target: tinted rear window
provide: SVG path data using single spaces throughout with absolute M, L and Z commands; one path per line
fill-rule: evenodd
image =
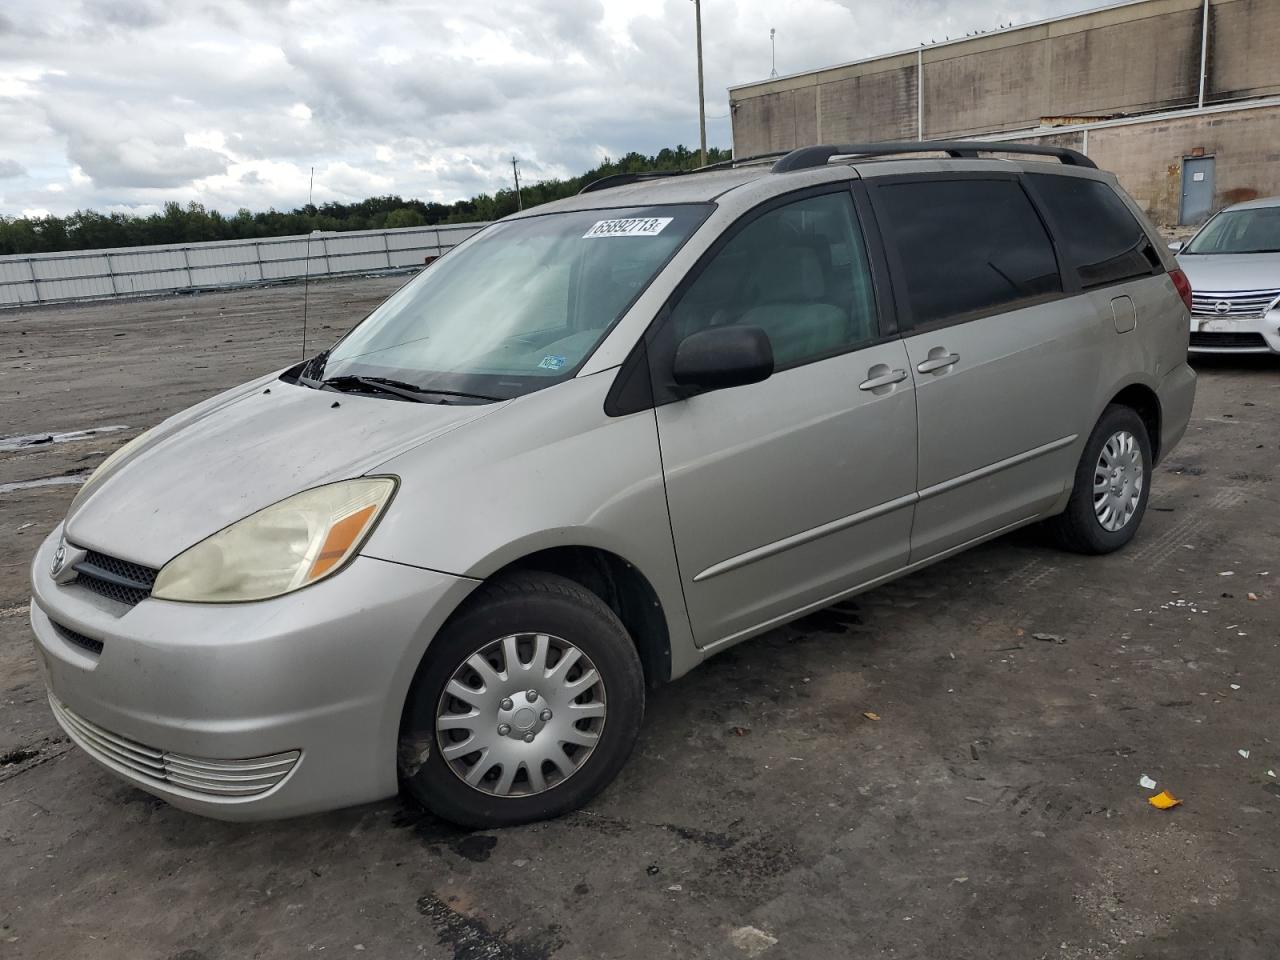
M 1028 180 L 1052 222 L 1065 258 L 1074 266 L 1083 287 L 1090 288 L 1150 275 L 1161 262 L 1146 233 L 1114 190 L 1104 182 L 1057 175 L 1031 174 Z
M 1014 180 L 963 180 L 911 181 L 877 188 L 876 203 L 885 236 L 898 255 L 912 327 L 983 312 L 991 313 L 1029 300 L 1059 293 L 1063 287 L 1050 238 L 1022 187 Z

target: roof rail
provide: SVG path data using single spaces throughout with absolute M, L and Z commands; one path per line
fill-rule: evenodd
M 785 156 L 789 151 L 775 151 L 739 158 L 735 157 L 722 161 L 694 168 L 691 172 L 703 172 L 761 163 L 764 161 Z
M 581 188 L 578 193 L 583 194 L 645 180 L 684 175 L 692 171 L 680 170 L 673 170 L 669 171 L 646 171 L 623 173 L 611 175 L 592 181 Z
M 1083 153 L 1064 147 L 1015 143 L 941 140 L 937 141 L 893 141 L 874 143 L 808 146 L 791 151 L 773 164 L 772 172 L 781 173 L 824 166 L 835 156 L 885 156 L 901 154 L 943 152 L 954 158 L 977 158 L 980 153 L 1007 153 L 1054 157 L 1060 160 L 1062 164 L 1096 169 L 1096 164 Z
M 648 171 L 615 174 L 598 179 L 587 184 L 579 190 L 579 194 L 593 192 L 644 180 L 706 172 L 752 164 L 786 156 L 788 151 L 777 151 L 743 158 L 734 158 L 686 170 Z

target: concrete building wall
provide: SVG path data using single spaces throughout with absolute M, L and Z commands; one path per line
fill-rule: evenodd
M 1008 137 L 1082 148 L 1102 167 L 1116 171 L 1126 187 L 1162 226 L 1178 223 L 1183 158 L 1197 152 L 1214 156 L 1215 207 L 1250 197 L 1280 194 L 1280 107 L 1157 118 L 1139 123 L 1102 123 L 1060 128 L 1060 118 L 1101 118 L 1184 112 L 1198 107 L 1201 94 L 1201 58 L 1204 51 L 1204 104 L 1209 107 L 1280 95 L 1280 0 L 1209 0 L 1207 44 L 1203 44 L 1205 0 L 1137 0 L 1085 13 L 730 89 L 735 154 L 741 157 L 791 149 L 813 143 L 844 143 L 917 138 Z M 1054 133 L 1031 133 L 1053 125 Z
M 923 135 L 931 139 L 1034 128 L 1046 117 L 1134 114 L 1196 105 L 1199 95 L 1204 0 L 1140 0 L 1094 11 L 783 78 L 730 88 L 734 148 L 739 157 L 786 149 L 820 141 L 885 140 L 917 136 L 917 85 L 923 80 Z M 1280 94 L 1280 0 L 1210 0 L 1206 103 Z
M 1101 116 L 1193 105 L 1198 97 L 1202 11 L 1196 0 L 1175 0 L 1120 8 L 1088 16 L 999 34 L 924 51 L 925 137 L 938 138 L 1037 126 L 1043 116 Z
M 1214 208 L 1258 197 L 1280 195 L 1280 107 L 1197 116 L 1125 127 L 1091 130 L 1088 153 L 1100 167 L 1115 172 L 1124 186 L 1157 223 L 1177 224 L 1182 190 L 1181 175 L 1182 160 L 1198 150 L 1215 158 Z
M 1216 0 L 1210 7 L 1207 101 L 1214 102 L 1259 96 L 1280 94 L 1280 3 L 1275 0 Z
M 1115 173 L 1123 186 L 1158 225 L 1178 225 L 1182 192 L 1182 160 L 1198 155 L 1214 157 L 1214 209 L 1257 197 L 1280 196 L 1280 105 L 1265 106 L 1092 127 L 1049 134 L 1017 137 L 1017 141 L 1065 146 L 1086 152 L 1099 167 Z
M 908 56 L 885 68 L 866 71 L 850 71 L 844 76 L 833 76 L 816 87 L 822 141 L 854 142 L 872 139 L 912 139 L 916 138 L 917 92 L 917 76 L 914 56 Z

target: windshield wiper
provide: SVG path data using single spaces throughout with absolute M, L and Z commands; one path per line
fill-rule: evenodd
M 351 375 L 340 375 L 321 381 L 321 385 L 340 391 L 346 391 L 354 388 L 380 392 L 416 402 L 436 402 L 428 398 L 432 396 L 465 398 L 495 403 L 499 398 L 477 394 L 426 388 L 402 381 L 388 378 Z
M 350 375 L 343 375 L 322 380 L 319 385 L 341 392 L 346 392 L 354 390 L 382 393 L 415 402 L 431 402 L 419 395 L 420 391 L 410 385 L 391 380 Z
M 476 400 L 484 402 L 500 402 L 502 398 L 466 392 L 454 391 L 431 388 L 417 388 L 423 393 L 437 395 L 445 397 L 453 397 Z

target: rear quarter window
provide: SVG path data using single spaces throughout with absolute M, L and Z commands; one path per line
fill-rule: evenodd
M 883 234 L 897 260 L 895 286 L 901 279 L 912 328 L 999 312 L 1062 292 L 1061 276 L 1051 240 L 1037 212 L 1020 184 L 1012 179 L 959 179 L 903 182 L 876 187 L 874 201 Z
M 1074 270 L 1082 287 L 1088 289 L 1151 275 L 1162 266 L 1159 256 L 1145 231 L 1123 201 L 1109 185 L 1101 181 L 1057 175 L 1030 174 L 1026 178 L 1035 195 L 1045 208 L 1069 268 Z

